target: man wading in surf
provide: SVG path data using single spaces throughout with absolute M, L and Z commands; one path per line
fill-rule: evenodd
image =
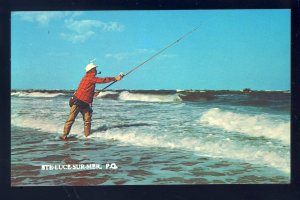
M 91 128 L 91 119 L 92 111 L 91 106 L 93 101 L 95 86 L 95 84 L 100 84 L 107 83 L 115 81 L 118 81 L 122 79 L 123 75 L 121 75 L 114 77 L 106 77 L 104 78 L 96 77 L 97 72 L 96 68 L 97 66 L 91 63 L 86 66 L 85 71 L 86 69 L 86 75 L 82 79 L 77 90 L 74 94 L 70 99 L 69 103 L 70 107 L 70 113 L 66 122 L 65 121 L 63 136 L 62 134 L 61 139 L 65 140 L 70 131 L 73 124 L 79 112 L 82 114 L 84 122 L 84 130 L 85 138 L 89 136 Z

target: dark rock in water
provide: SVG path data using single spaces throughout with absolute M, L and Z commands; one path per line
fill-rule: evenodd
M 185 101 L 209 101 L 215 99 L 215 96 L 211 94 L 205 93 L 190 93 L 186 94 L 183 94 L 179 95 L 182 100 Z
M 249 93 L 253 91 L 249 88 L 247 88 L 243 89 L 244 94 L 245 93 Z

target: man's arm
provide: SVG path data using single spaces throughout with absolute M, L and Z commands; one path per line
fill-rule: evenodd
M 112 82 L 117 80 L 116 79 L 115 77 L 104 77 L 106 78 L 95 77 L 94 82 L 99 84 Z
M 99 84 L 103 83 L 106 83 L 115 81 L 119 81 L 123 78 L 124 74 L 122 72 L 121 74 L 115 77 L 107 77 L 105 78 L 95 77 L 95 83 L 101 83 Z M 94 92 L 94 97 L 98 96 L 99 92 Z
M 119 73 L 121 74 L 115 77 L 104 77 L 106 78 L 95 77 L 94 82 L 99 84 L 104 83 L 106 83 L 116 81 L 120 81 L 124 76 L 124 74 L 123 73 Z

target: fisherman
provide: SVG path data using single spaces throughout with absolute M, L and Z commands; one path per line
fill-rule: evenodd
M 62 134 L 61 139 L 66 140 L 68 135 L 75 120 L 79 112 L 82 114 L 84 122 L 84 131 L 85 137 L 89 137 L 91 129 L 91 124 L 92 108 L 91 108 L 94 96 L 95 84 L 100 84 L 107 83 L 115 81 L 120 81 L 123 77 L 123 73 L 115 77 L 106 77 L 104 78 L 96 77 L 97 71 L 97 67 L 94 63 L 90 63 L 85 67 L 86 73 L 82 79 L 77 90 L 74 94 L 70 99 L 69 103 L 70 107 L 70 113 L 66 122 L 65 121 L 63 136 Z

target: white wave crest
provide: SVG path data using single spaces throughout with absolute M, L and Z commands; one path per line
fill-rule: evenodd
M 288 144 L 290 143 L 290 123 L 281 121 L 273 121 L 262 115 L 253 115 L 241 114 L 227 111 L 223 111 L 218 108 L 213 108 L 204 113 L 200 118 L 199 121 L 204 124 L 210 126 L 221 128 L 227 131 L 232 131 L 246 134 L 255 137 L 260 137 L 262 136 L 266 138 L 276 139 Z
M 110 94 L 118 94 L 118 92 L 108 91 L 102 91 L 104 92 L 100 92 L 97 97 L 99 97 L 100 98 Z
M 44 97 L 48 98 L 60 96 L 65 95 L 62 93 L 55 93 L 39 92 L 11 92 L 11 96 L 24 97 Z
M 125 91 L 120 93 L 119 98 L 120 100 L 129 101 L 137 101 L 154 102 L 170 102 L 181 101 L 180 97 L 177 95 L 167 95 L 149 94 L 136 94 Z
M 213 157 L 219 157 L 240 160 L 252 163 L 270 166 L 280 170 L 286 173 L 290 173 L 290 168 L 289 155 L 283 157 L 279 155 L 274 152 L 269 152 L 265 150 L 260 149 L 256 147 L 246 146 L 241 146 L 230 140 L 209 142 L 204 140 L 187 137 L 182 138 L 178 137 L 171 137 L 167 135 L 162 135 L 158 136 L 153 134 L 147 134 L 130 130 L 132 131 L 113 131 L 109 130 L 105 132 L 99 132 L 93 133 L 90 137 L 95 139 L 99 138 L 107 140 L 116 140 L 124 144 L 146 147 L 161 147 L 171 149 L 182 149 L 192 151 L 198 154 Z
M 61 121 L 48 120 L 39 118 L 25 117 L 20 117 L 16 116 L 14 117 L 12 116 L 11 120 L 11 124 L 18 127 L 35 129 L 41 131 L 49 133 L 54 133 L 60 135 L 63 133 L 64 121 L 60 120 Z M 74 123 L 72 127 L 72 134 L 79 135 L 83 135 L 83 127 L 81 123 Z

